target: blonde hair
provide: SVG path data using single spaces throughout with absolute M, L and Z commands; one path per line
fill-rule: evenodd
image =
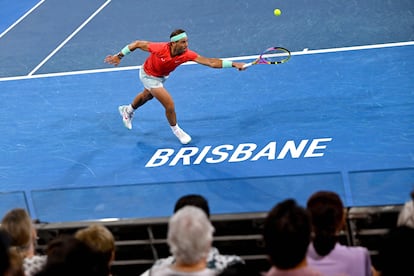
M 23 259 L 21 255 L 20 255 L 18 251 L 15 247 L 11 247 L 9 250 L 10 260 L 10 267 L 7 275 L 14 276 L 25 276 L 25 273 L 23 267 Z
M 3 218 L 1 222 L 1 228 L 5 230 L 9 235 L 11 239 L 11 246 L 16 248 L 18 251 L 24 255 L 30 248 L 34 248 L 35 234 L 36 233 L 31 218 L 26 210 L 21 208 L 16 208 L 7 212 Z
M 75 237 L 83 242 L 89 246 L 93 250 L 102 254 L 108 263 L 112 260 L 115 249 L 115 241 L 113 236 L 111 232 L 108 228 L 103 225 L 99 224 L 92 224 L 86 228 L 80 229 L 75 233 Z

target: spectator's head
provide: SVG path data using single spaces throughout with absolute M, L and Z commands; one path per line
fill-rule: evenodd
M 170 248 L 171 253 L 179 263 L 187 265 L 192 265 L 206 260 L 212 244 L 214 228 L 205 213 L 200 208 L 193 206 L 185 206 L 178 210 L 169 220 L 167 241 Z
M 115 254 L 115 240 L 110 230 L 106 227 L 102 225 L 98 224 L 92 224 L 86 228 L 80 229 L 75 233 L 75 237 L 85 243 L 91 248 L 97 252 L 102 254 L 104 259 L 109 264 L 114 260 Z
M 264 239 L 266 252 L 270 258 L 272 265 L 281 270 L 292 269 L 302 263 L 306 258 L 306 254 L 311 238 L 311 227 L 310 218 L 307 210 L 297 204 L 295 200 L 291 199 L 286 199 L 273 207 L 268 214 L 264 226 L 264 231 L 263 235 Z
M 390 231 L 381 242 L 380 247 L 378 259 L 378 263 L 379 265 L 378 269 L 381 273 L 380 276 L 408 275 L 414 275 L 414 267 L 411 262 L 413 261 L 414 257 L 414 228 L 406 226 L 400 226 L 390 230 Z
M 11 239 L 11 246 L 16 247 L 19 253 L 24 257 L 29 257 L 34 254 L 34 249 L 37 236 L 36 231 L 31 218 L 26 210 L 21 208 L 16 208 L 7 212 L 3 218 L 1 222 L 1 228 L 5 230 L 9 235 Z
M 318 191 L 311 195 L 307 202 L 307 208 L 311 216 L 312 228 L 314 235 L 313 240 L 313 244 L 316 251 L 320 256 L 325 256 L 333 249 L 338 239 L 338 232 L 343 228 L 345 221 L 345 213 L 343 204 L 338 194 L 330 191 Z
M 412 191 L 410 195 L 411 196 L 411 200 L 405 203 L 399 214 L 397 224 L 399 226 L 404 226 L 404 225 L 409 227 L 414 228 L 414 191 Z
M 208 202 L 203 196 L 196 194 L 187 194 L 189 195 L 185 195 L 178 199 L 175 205 L 174 209 L 174 213 L 175 213 L 180 209 L 185 206 L 195 206 L 203 210 L 209 219 L 210 215 L 210 211 Z
M 37 276 L 53 276 L 57 275 L 62 276 L 71 276 L 75 275 L 84 276 L 108 276 L 109 274 L 108 264 L 104 260 L 100 254 L 93 250 L 86 244 L 73 236 L 65 235 L 52 240 L 48 245 L 46 250 L 47 258 L 47 262 L 42 271 L 37 274 Z

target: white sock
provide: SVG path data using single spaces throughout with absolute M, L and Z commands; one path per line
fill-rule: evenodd
M 135 109 L 134 110 L 132 106 L 130 103 L 127 107 L 127 111 L 128 113 L 132 113 L 136 110 Z
M 177 123 L 175 126 L 170 126 L 173 132 L 174 132 L 179 129 L 180 129 Z

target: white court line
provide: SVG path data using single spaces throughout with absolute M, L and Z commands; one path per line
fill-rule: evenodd
M 110 0 L 108 0 L 97 10 L 84 22 L 68 37 L 53 51 L 39 64 L 27 75 L 30 76 L 31 76 L 42 66 L 57 52 L 71 39 L 87 24 L 105 7 L 112 1 Z
M 0 78 L 0 82 L 5 81 L 20 80 L 36 78 L 42 78 L 75 75 L 110 72 L 117 71 L 137 70 L 142 66 L 130 66 L 128 67 L 114 67 L 101 69 L 97 69 L 77 71 L 54 73 L 42 74 L 31 76 L 20 76 Z M 329 53 L 347 51 L 352 51 L 370 49 L 375 49 L 393 47 L 407 46 L 414 45 L 414 41 L 410 41 L 406 42 L 402 42 L 381 44 L 358 46 L 346 47 L 325 49 L 315 50 L 308 50 L 304 51 L 292 52 L 292 55 L 305 55 L 312 54 Z M 260 55 L 256 55 L 252 56 L 246 56 L 230 58 L 222 58 L 224 59 L 236 61 L 237 60 L 244 60 L 255 59 Z M 194 62 L 188 62 L 183 65 L 193 64 L 197 64 Z
M 311 50 L 310 51 L 307 47 L 302 51 L 292 53 L 292 55 L 316 54 L 322 53 L 337 52 L 347 51 L 362 50 L 378 48 L 398 47 L 403 46 L 407 46 L 414 45 L 414 41 L 410 41 L 406 42 L 402 42 L 390 43 L 371 45 L 359 46 L 345 47 L 329 49 Z
M 27 12 L 21 17 L 16 21 L 8 28 L 2 33 L 0 34 L 0 38 L 1 38 L 13 28 L 18 24 L 26 17 L 32 12 L 46 0 L 42 0 L 39 2 Z

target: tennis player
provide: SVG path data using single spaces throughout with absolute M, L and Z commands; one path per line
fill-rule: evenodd
M 153 42 L 138 40 L 127 45 L 118 53 L 114 55 L 110 55 L 105 58 L 105 62 L 116 66 L 120 63 L 122 58 L 137 49 L 141 49 L 150 53 L 143 65 L 139 73 L 140 79 L 145 89 L 137 95 L 129 105 L 123 105 L 119 106 L 119 111 L 123 119 L 123 122 L 126 128 L 132 129 L 132 123 L 133 115 L 136 109 L 155 97 L 161 103 L 165 109 L 166 116 L 172 130 L 182 144 L 187 144 L 191 142 L 191 137 L 178 126 L 176 115 L 174 102 L 170 94 L 164 87 L 164 83 L 172 71 L 181 64 L 190 61 L 214 68 L 229 68 L 234 67 L 240 70 L 244 70 L 243 66 L 245 63 L 234 62 L 215 58 L 210 58 L 204 57 L 195 52 L 188 49 L 188 38 L 186 32 L 179 28 L 171 33 L 169 42 Z

